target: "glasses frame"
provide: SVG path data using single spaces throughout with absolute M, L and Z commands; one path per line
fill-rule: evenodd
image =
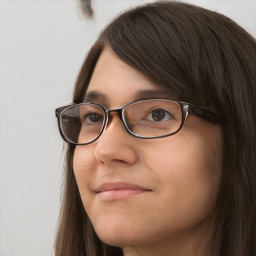
M 60 133 L 63 139 L 67 142 L 74 145 L 87 145 L 97 140 L 101 135 L 107 126 L 109 119 L 110 113 L 116 112 L 118 115 L 124 127 L 128 133 L 135 137 L 143 139 L 153 139 L 166 137 L 171 136 L 179 132 L 182 128 L 189 114 L 191 114 L 202 119 L 218 124 L 223 122 L 223 118 L 217 114 L 213 112 L 197 106 L 186 102 L 176 100 L 172 100 L 160 98 L 151 98 L 149 99 L 139 100 L 131 102 L 119 108 L 108 109 L 101 105 L 100 104 L 88 102 L 89 103 L 76 103 L 57 108 L 55 111 L 56 116 L 58 120 L 58 125 Z M 152 100 L 162 100 L 176 103 L 180 106 L 182 117 L 181 123 L 179 127 L 175 132 L 169 133 L 165 135 L 150 137 L 141 136 L 134 133 L 130 131 L 125 121 L 124 114 L 124 109 L 128 106 L 133 104 Z M 88 105 L 88 104 L 100 107 L 104 112 L 105 116 L 101 131 L 98 136 L 94 139 L 88 142 L 84 143 L 76 143 L 69 140 L 65 135 L 62 129 L 61 117 L 64 110 L 66 110 L 75 106 L 82 105 Z

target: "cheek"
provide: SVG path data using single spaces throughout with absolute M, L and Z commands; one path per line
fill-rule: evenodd
M 155 143 L 154 149 L 148 150 L 145 156 L 144 164 L 159 184 L 159 206 L 165 207 L 165 211 L 168 216 L 172 216 L 176 220 L 176 224 L 187 224 L 192 223 L 205 217 L 214 211 L 217 195 L 221 170 L 220 169 L 220 153 L 216 141 L 185 139 L 186 138 L 177 140 L 173 137 L 166 144 Z
M 89 169 L 95 166 L 95 162 L 93 161 L 94 157 L 93 151 L 88 147 L 88 144 L 86 147 L 82 146 L 76 146 L 74 153 L 73 164 L 73 166 L 75 173 L 80 171 Z
M 93 152 L 95 151 L 90 150 L 90 147 L 77 146 L 74 153 L 73 163 L 73 167 L 74 173 L 78 187 L 80 193 L 82 196 L 85 192 L 87 195 L 88 191 L 89 185 L 93 177 L 93 174 L 96 167 L 96 163 L 94 160 L 94 156 Z M 83 201 L 83 196 L 82 199 Z
M 219 148 L 215 142 L 209 143 L 203 140 L 195 140 L 191 139 L 187 140 L 186 139 L 182 140 L 172 140 L 171 142 L 161 143 L 154 143 L 154 147 L 150 146 L 146 147 L 143 151 L 145 152 L 143 162 L 144 166 L 145 165 L 155 174 L 156 178 L 161 176 L 180 177 L 183 181 L 190 180 L 197 177 L 199 181 L 204 177 L 209 177 L 210 179 L 213 177 L 219 177 L 220 172 L 221 160 L 220 152 Z

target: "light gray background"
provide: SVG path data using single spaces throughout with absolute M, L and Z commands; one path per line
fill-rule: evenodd
M 121 11 L 130 6 L 151 1 L 147 0 L 91 0 L 95 11 L 95 20 L 80 19 L 77 13 L 75 0 L 0 0 L 0 256 L 42 256 L 53 255 L 53 247 L 60 203 L 62 179 L 63 143 L 59 135 L 54 111 L 56 107 L 70 103 L 73 85 L 78 71 L 86 53 L 100 31 L 108 21 Z M 256 35 L 256 0 L 193 0 L 187 1 L 223 13 L 232 18 L 254 35 Z

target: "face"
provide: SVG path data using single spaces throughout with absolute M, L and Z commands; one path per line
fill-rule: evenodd
M 117 114 L 113 113 L 105 130 L 98 140 L 88 145 L 76 146 L 74 157 L 74 172 L 84 207 L 100 239 L 108 244 L 124 248 L 141 247 L 156 247 L 175 240 L 187 241 L 199 237 L 205 237 L 209 232 L 214 214 L 220 174 L 220 130 L 219 126 L 191 115 L 187 119 L 182 129 L 175 135 L 163 138 L 153 139 L 143 139 L 137 138 L 127 133 Z M 87 92 L 87 101 L 103 104 L 107 108 L 118 108 L 132 101 L 145 98 L 150 94 L 160 96 L 162 88 L 155 84 L 142 74 L 119 59 L 110 49 L 106 48 L 99 59 L 91 79 Z

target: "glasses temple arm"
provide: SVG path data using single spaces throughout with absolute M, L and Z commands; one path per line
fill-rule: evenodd
M 220 116 L 212 112 L 205 109 L 203 109 L 199 107 L 189 104 L 188 107 L 188 113 L 204 119 L 211 122 L 216 123 L 221 123 L 223 122 L 223 118 Z

